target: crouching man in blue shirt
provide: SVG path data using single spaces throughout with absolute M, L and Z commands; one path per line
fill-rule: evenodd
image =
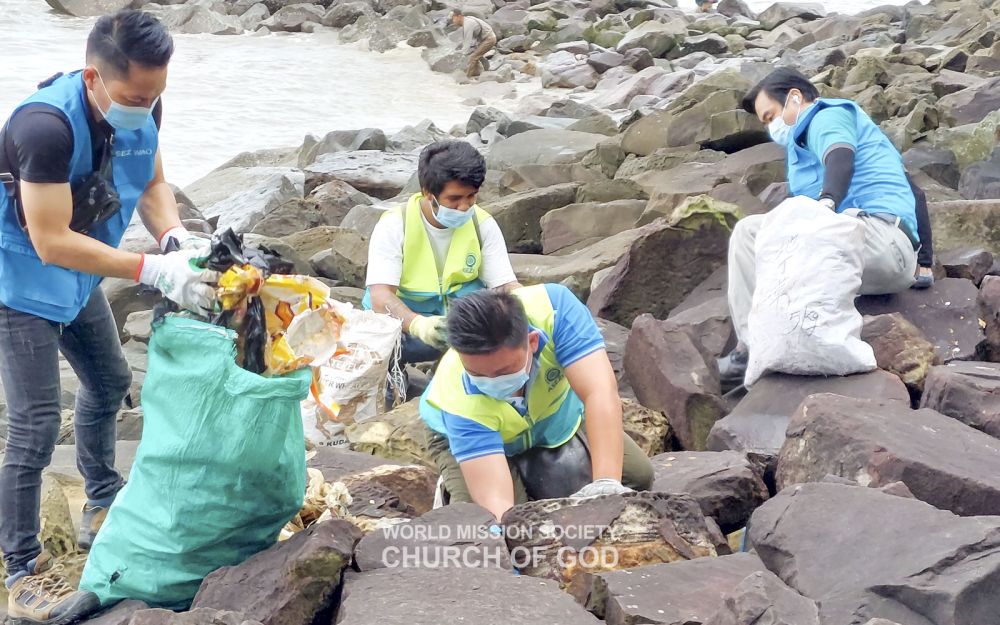
M 480 291 L 454 302 L 446 320 L 450 347 L 420 402 L 420 414 L 432 431 L 428 443 L 452 503 L 472 501 L 491 511 L 499 520 L 510 507 L 531 499 L 595 496 L 650 489 L 654 473 L 649 459 L 623 430 L 621 404 L 616 379 L 600 332 L 586 307 L 565 286 L 548 284 L 519 288 L 512 292 Z

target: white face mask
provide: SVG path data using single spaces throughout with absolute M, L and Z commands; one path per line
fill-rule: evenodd
M 795 124 L 789 125 L 785 122 L 783 117 L 788 104 L 787 100 L 783 107 L 781 113 L 772 120 L 768 126 L 768 132 L 774 142 L 786 148 L 791 143 L 793 130 Z M 793 96 L 791 102 L 799 106 L 799 110 L 796 114 L 796 124 L 801 111 L 800 96 Z

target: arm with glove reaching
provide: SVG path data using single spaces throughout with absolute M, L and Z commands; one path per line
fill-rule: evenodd
M 94 238 L 69 229 L 73 213 L 72 193 L 68 183 L 47 184 L 21 181 L 20 190 L 28 234 L 37 254 L 43 262 L 94 275 L 136 280 L 156 287 L 165 286 L 164 295 L 196 313 L 211 305 L 215 292 L 207 283 L 217 279 L 217 274 L 192 266 L 190 259 L 201 256 L 207 245 L 188 241 L 191 236 L 181 225 L 173 195 L 164 181 L 158 156 L 156 174 L 139 202 L 138 209 L 147 227 L 161 228 L 153 236 L 172 230 L 175 237 L 184 238 L 187 248 L 175 253 L 153 257 L 114 248 Z

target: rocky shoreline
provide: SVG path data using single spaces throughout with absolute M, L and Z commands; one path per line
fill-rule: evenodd
M 479 105 L 464 126 L 443 130 L 426 121 L 391 134 L 378 129 L 336 130 L 285 149 L 242 154 L 177 193 L 187 228 L 208 234 L 228 226 L 330 284 L 336 298 L 357 303 L 364 287 L 368 238 L 383 209 L 416 191 L 416 155 L 425 144 L 445 138 L 466 139 L 484 152 L 489 172 L 479 202 L 501 224 L 519 281 L 565 283 L 598 316 L 620 383 L 628 430 L 657 466 L 656 493 L 518 506 L 507 525 L 532 529 L 554 523 L 601 524 L 614 530 L 584 546 L 615 547 L 628 561 L 607 568 L 543 561 L 515 576 L 509 572 L 518 549 L 540 546 L 522 538 L 402 540 L 388 529 L 398 522 L 431 529 L 486 523 L 476 506 L 430 510 L 436 473 L 423 448 L 415 401 L 347 430 L 351 450 L 321 449 L 311 457 L 311 494 L 290 540 L 206 581 L 192 612 L 175 615 L 127 603 L 93 623 L 135 623 L 309 625 L 313 623 L 563 622 L 833 625 L 990 625 L 1000 611 L 1000 403 L 1000 152 L 995 152 L 1000 124 L 1000 1 L 966 0 L 883 7 L 852 16 L 832 15 L 809 3 L 780 3 L 756 16 L 738 0 L 722 0 L 715 14 L 686 14 L 664 0 L 552 0 L 542 3 L 477 0 L 461 7 L 490 20 L 501 39 L 482 84 L 540 80 L 544 89 L 517 100 L 510 112 Z M 735 343 L 725 296 L 725 263 L 729 231 L 740 216 L 766 212 L 786 197 L 784 157 L 758 121 L 738 108 L 741 95 L 776 65 L 791 65 L 812 77 L 824 96 L 854 98 L 902 151 L 909 173 L 929 198 L 937 252 L 937 281 L 932 289 L 857 300 L 880 370 L 846 378 L 765 377 L 745 395 L 722 395 L 715 360 Z M 438 23 L 457 2 L 398 0 L 312 3 L 193 0 L 161 7 L 145 3 L 178 32 L 305 32 L 338 27 L 342 41 L 367 40 L 374 54 L 404 42 L 419 48 L 434 71 L 454 72 L 462 63 Z M 133 408 L 120 415 L 120 463 L 127 469 L 141 430 L 140 394 L 154 297 L 127 281 L 104 283 L 134 372 Z M 66 423 L 46 494 L 44 542 L 71 569 L 78 564 L 71 514 L 81 496 L 71 463 L 73 377 L 67 366 L 63 380 Z M 444 547 L 507 554 L 492 567 L 389 570 L 387 547 Z M 156 253 L 153 240 L 138 226 L 125 237 L 127 249 Z M 73 11 L 73 4 L 135 5 L 134 0 L 49 0 Z

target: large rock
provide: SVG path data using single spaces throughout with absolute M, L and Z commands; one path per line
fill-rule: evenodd
M 977 248 L 964 248 L 957 250 L 951 250 L 938 254 L 938 259 L 947 276 L 953 278 L 959 278 L 971 280 L 975 285 L 979 286 L 987 275 L 992 271 L 995 260 L 993 253 Z
M 354 2 L 338 3 L 334 6 L 323 16 L 322 23 L 326 26 L 337 28 L 343 28 L 358 21 L 361 17 L 375 14 L 370 2 L 358 1 Z
M 961 515 L 984 515 L 1000 513 L 1000 440 L 973 429 L 960 422 L 928 409 L 914 411 L 900 403 L 876 399 L 865 400 L 829 395 L 815 395 L 805 400 L 789 423 L 786 441 L 779 455 L 777 477 L 779 490 L 793 484 L 820 480 L 829 474 L 853 480 L 864 486 L 880 487 L 895 482 L 903 482 L 918 499 Z
M 355 562 L 358 570 L 365 572 L 385 568 L 443 568 L 448 567 L 481 568 L 493 567 L 511 570 L 510 556 L 503 536 L 490 535 L 489 527 L 497 521 L 490 512 L 473 503 L 458 503 L 433 510 L 408 522 L 374 530 L 362 539 L 355 552 Z
M 754 510 L 768 498 L 768 491 L 763 479 L 761 468 L 748 460 L 745 454 L 736 451 L 714 452 L 679 451 L 663 453 L 652 458 L 655 472 L 655 480 L 651 490 L 658 492 L 688 493 L 697 500 L 704 514 L 717 522 L 724 533 L 729 533 L 745 526 Z
M 575 200 L 579 184 L 575 183 L 567 183 L 534 190 L 530 190 L 505 196 L 495 201 L 483 205 L 484 209 L 491 213 L 502 231 L 509 251 L 515 253 L 537 253 L 542 251 L 542 219 L 550 211 L 572 204 Z
M 995 255 L 1000 255 L 1000 200 L 978 200 L 976 201 L 953 201 L 930 203 L 929 208 L 934 236 L 935 247 L 942 249 L 959 249 L 965 247 L 978 247 L 989 251 Z
M 310 258 L 310 263 L 318 276 L 337 281 L 345 285 L 360 288 L 364 288 L 367 271 L 368 259 L 368 241 L 354 230 L 343 228 L 326 228 L 330 231 L 331 247 L 318 252 Z
M 319 226 L 339 226 L 352 208 L 359 205 L 371 205 L 371 199 L 344 182 L 335 180 L 322 185 L 313 191 L 308 198 L 295 198 L 279 206 L 270 212 L 254 226 L 251 232 L 271 237 L 283 237 L 307 229 Z
M 952 189 L 957 189 L 960 181 L 960 172 L 957 159 L 953 151 L 925 146 L 918 146 L 907 151 L 904 155 L 904 164 L 909 172 L 922 171 L 939 183 Z
M 269 549 L 253 556 L 240 565 L 219 569 L 206 577 L 193 601 L 192 609 L 207 608 L 239 612 L 266 625 L 310 625 L 318 615 L 332 608 L 343 569 L 351 564 L 354 548 L 362 533 L 346 521 L 332 520 L 318 523 Z
M 415 518 L 432 510 L 438 474 L 425 466 L 414 465 L 398 466 L 386 465 L 342 477 L 338 481 L 344 485 L 352 501 L 346 506 L 351 522 L 364 531 L 392 522 Z
M 566 51 L 561 51 L 552 54 L 540 65 L 542 86 L 546 88 L 552 87 L 573 89 L 580 87 L 591 89 L 598 83 L 599 75 L 596 69 L 588 63 L 586 58 L 578 59 L 576 55 Z
M 790 588 L 776 576 L 768 571 L 758 571 L 748 576 L 724 599 L 723 606 L 715 615 L 705 621 L 705 625 L 758 625 L 762 624 L 777 625 L 820 625 L 817 606 L 815 602 L 804 597 Z
M 558 499 L 535 501 L 518 505 L 505 513 L 503 519 L 513 563 L 524 574 L 554 580 L 568 586 L 575 596 L 582 598 L 588 593 L 587 572 L 627 569 L 643 565 L 680 561 L 728 553 L 729 549 L 717 527 L 704 517 L 696 501 L 688 495 L 644 492 L 615 496 L 605 496 L 581 499 Z M 525 561 L 524 554 L 537 554 Z
M 620 54 L 639 47 L 645 49 L 654 57 L 661 57 L 675 48 L 684 40 L 687 34 L 687 26 L 683 19 L 674 19 L 666 22 L 662 22 L 653 20 L 644 22 L 627 33 L 619 42 L 616 49 Z
M 725 262 L 731 229 L 738 217 L 730 213 L 707 209 L 701 205 L 690 205 L 688 210 L 676 212 L 669 221 L 657 221 L 636 231 L 639 235 L 624 256 L 591 295 L 587 302 L 589 308 L 596 315 L 629 327 L 637 315 L 647 312 L 662 319 L 699 284 Z
M 691 332 L 668 321 L 658 321 L 648 314 L 638 317 L 632 327 L 625 353 L 624 368 L 638 400 L 644 405 L 666 414 L 683 449 L 704 449 L 708 434 L 715 422 L 724 415 L 724 406 L 721 400 L 718 371 Z
M 672 448 L 673 432 L 667 417 L 662 412 L 645 407 L 633 399 L 622 397 L 623 425 L 624 430 L 647 456 L 654 456 Z
M 522 284 L 534 284 L 556 282 L 567 284 L 581 300 L 586 300 L 590 292 L 590 285 L 595 274 L 616 264 L 628 251 L 634 241 L 648 229 L 635 229 L 610 237 L 583 249 L 563 256 L 552 256 L 512 254 L 511 259 L 516 276 Z
M 401 153 L 388 153 L 376 150 L 360 150 L 324 154 L 304 170 L 306 174 L 321 184 L 335 179 L 345 182 L 359 191 L 373 197 L 387 199 L 397 196 L 403 190 L 417 169 L 418 155 Z
M 671 312 L 668 321 L 678 327 L 688 328 L 709 358 L 719 358 L 731 351 L 736 345 L 735 331 L 731 319 L 727 298 L 723 290 L 722 294 L 682 310 L 683 303 Z
M 877 315 L 897 312 L 921 330 L 934 347 L 939 361 L 945 363 L 955 360 L 970 360 L 975 358 L 978 344 L 983 340 L 983 332 L 980 326 L 977 305 L 977 290 L 972 281 L 952 278 L 935 281 L 931 289 L 921 290 L 910 289 L 894 295 L 863 296 L 857 300 L 858 310 L 864 315 Z
M 152 609 L 138 610 L 132 614 L 131 619 L 127 621 L 128 625 L 262 625 L 260 622 L 246 617 L 242 612 L 220 611 L 207 608 L 201 608 L 194 610 L 179 613 L 164 609 Z
M 1000 596 L 991 590 L 1000 573 L 1000 517 L 960 518 L 916 500 L 883 493 L 877 490 L 837 484 L 806 484 L 788 488 L 763 505 L 754 515 L 750 525 L 750 540 L 762 561 L 791 587 L 819 604 L 820 624 L 829 625 L 866 622 L 868 618 L 881 617 L 910 625 L 950 625 L 987 623 L 1000 608 Z M 921 548 L 913 549 L 914 540 L 920 540 Z
M 873 372 L 843 377 L 811 377 L 782 374 L 769 374 L 757 381 L 735 409 L 714 425 L 707 441 L 707 448 L 715 451 L 736 450 L 771 459 L 777 456 L 784 442 L 789 421 L 802 402 L 810 395 L 824 393 L 850 397 L 893 400 L 905 407 L 910 406 L 910 397 L 905 386 L 898 377 L 885 371 L 878 370 Z
M 116 12 L 130 7 L 134 2 L 134 0 L 46 0 L 49 6 L 57 12 L 76 17 L 94 17 Z
M 302 32 L 304 24 L 310 23 L 319 24 L 323 20 L 326 13 L 322 7 L 307 3 L 301 3 L 282 7 L 269 18 L 263 21 L 262 25 L 273 31 L 290 32 Z
M 314 451 L 307 455 L 307 467 L 320 471 L 327 482 L 335 482 L 344 477 L 384 466 L 398 466 L 399 464 L 382 458 L 340 447 L 328 446 L 319 446 Z
M 827 16 L 822 4 L 816 3 L 776 2 L 756 17 L 765 29 L 772 30 L 786 22 L 797 18 L 806 21 L 818 19 Z
M 972 427 L 1000 439 L 1000 365 L 986 362 L 955 362 L 950 364 L 931 368 L 926 380 L 924 393 L 921 399 L 921 408 L 928 408 L 958 420 Z
M 385 459 L 426 466 L 433 469 L 437 467 L 426 449 L 426 435 L 429 430 L 419 415 L 419 400 L 412 400 L 388 412 L 350 426 L 345 431 L 352 450 L 373 455 Z
M 616 200 L 614 201 L 601 201 L 573 204 L 547 212 L 541 219 L 542 239 L 542 250 L 544 254 L 563 253 L 573 251 L 586 247 L 606 238 L 633 228 L 646 208 L 646 200 Z
M 621 144 L 627 153 L 647 155 L 659 148 L 684 146 L 696 143 L 706 147 L 732 152 L 768 141 L 766 130 L 757 118 L 743 111 L 740 105 L 741 98 L 752 86 L 751 82 L 737 70 L 724 70 L 690 86 L 663 110 L 651 114 L 629 127 Z
M 623 360 L 630 329 L 603 319 L 596 319 L 595 321 L 604 339 L 607 353 L 618 382 L 619 394 L 624 398 L 634 399 L 634 394 L 624 372 Z
M 134 280 L 114 278 L 107 278 L 102 281 L 101 286 L 108 300 L 120 335 L 122 336 L 129 314 L 150 310 L 163 299 L 157 290 L 137 284 Z
M 311 135 L 307 135 L 298 153 L 298 166 L 305 167 L 315 162 L 317 158 L 335 152 L 366 150 L 375 150 L 382 151 L 386 150 L 388 141 L 383 131 L 375 128 L 366 128 L 357 130 L 345 130 L 328 132 L 322 139 L 317 139 Z
M 231 228 L 238 233 L 249 232 L 264 217 L 290 200 L 304 197 L 305 178 L 301 171 L 289 168 L 260 166 L 262 167 L 230 167 L 217 170 L 185 188 L 185 192 L 208 218 L 218 218 L 217 228 L 222 229 Z
M 671 625 L 701 625 L 724 607 L 725 599 L 749 574 L 767 572 L 762 561 L 754 554 L 741 553 L 717 557 L 700 558 L 689 561 L 643 567 L 629 571 L 605 572 L 588 575 L 589 596 L 586 601 L 589 609 L 606 620 L 607 625 L 632 625 L 640 623 Z
M 184 34 L 238 35 L 243 33 L 245 29 L 245 24 L 241 19 L 215 11 L 203 6 L 194 6 L 190 15 L 182 25 L 172 30 Z
M 603 76 L 594 93 L 586 102 L 600 109 L 613 110 L 629 108 L 635 98 L 640 95 L 656 98 L 664 98 L 691 84 L 696 75 L 691 70 L 668 71 L 652 64 L 652 60 L 645 48 L 636 48 L 625 53 L 626 59 L 639 66 L 637 73 L 621 80 L 612 76 L 618 70 L 611 70 Z M 648 59 L 649 65 L 643 66 Z
M 1000 151 L 994 151 L 989 160 L 975 163 L 966 168 L 962 173 L 958 187 L 959 193 L 965 198 L 970 200 L 993 199 L 1000 195 Z
M 923 389 L 924 380 L 936 358 L 934 346 L 927 339 L 919 329 L 898 313 L 879 315 L 865 318 L 861 338 L 872 346 L 879 368 L 890 372 L 898 376 L 915 395 Z
M 986 81 L 980 85 L 966 88 L 941 98 L 938 102 L 937 106 L 944 122 L 951 126 L 979 123 L 990 113 L 1000 108 L 1000 77 Z
M 1000 277 L 992 276 L 986 276 L 983 281 L 978 296 L 978 300 L 980 317 L 983 321 L 986 338 L 980 349 L 983 359 L 1000 363 Z
M 346 576 L 341 604 L 335 622 L 339 625 L 440 625 L 445 612 L 449 621 L 472 623 L 503 623 L 507 625 L 536 625 L 540 622 L 550 625 L 600 625 L 600 621 L 588 613 L 561 590 L 556 582 L 515 575 L 510 572 L 493 568 L 400 568 L 384 569 Z
M 579 162 L 601 142 L 608 138 L 603 135 L 556 129 L 540 129 L 524 132 L 498 142 L 492 146 L 486 159 L 488 168 L 502 171 L 518 165 L 547 165 L 573 163 Z

